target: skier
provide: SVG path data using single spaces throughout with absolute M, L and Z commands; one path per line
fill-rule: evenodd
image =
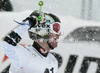
M 20 23 L 16 21 L 15 22 L 19 24 L 21 25 L 19 25 L 12 30 L 4 37 L 3 38 L 2 47 L 5 53 L 11 60 L 11 67 L 10 65 L 9 73 L 57 73 L 58 63 L 58 62 L 54 56 L 50 53 L 50 50 L 52 50 L 57 47 L 57 42 L 58 44 L 57 39 L 58 41 L 60 34 L 61 36 L 60 27 L 60 23 L 61 23 L 58 17 L 55 15 L 54 14 L 41 12 L 41 14 L 40 15 L 39 11 L 33 11 L 31 15 L 24 20 L 22 21 L 25 23 Z M 21 46 L 19 43 L 22 39 L 25 34 L 26 30 L 27 32 L 28 30 L 29 36 L 33 41 L 33 45 L 29 46 Z

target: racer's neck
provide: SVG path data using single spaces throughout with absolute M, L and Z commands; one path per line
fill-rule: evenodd
M 35 42 L 37 43 L 42 47 L 49 52 L 50 50 L 49 46 L 48 46 L 47 42 Z

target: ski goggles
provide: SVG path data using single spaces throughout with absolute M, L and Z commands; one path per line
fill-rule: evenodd
M 55 22 L 55 23 L 50 24 L 50 27 L 51 31 L 50 32 L 55 34 L 59 34 L 57 35 L 61 34 L 60 28 L 61 30 L 60 23 L 59 22 Z
M 53 23 L 48 25 L 48 24 L 44 27 L 36 26 L 38 27 L 33 27 L 28 30 L 29 31 L 42 37 L 44 37 L 44 36 L 49 34 L 49 32 L 54 34 L 61 35 L 60 28 L 60 23 L 59 22 L 55 22 Z

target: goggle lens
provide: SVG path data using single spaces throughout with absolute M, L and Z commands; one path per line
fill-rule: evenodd
M 60 29 L 60 24 L 58 23 L 53 23 L 53 30 L 57 33 L 59 33 Z

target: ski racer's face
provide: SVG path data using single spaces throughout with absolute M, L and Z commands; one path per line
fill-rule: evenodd
M 58 44 L 58 40 L 60 35 L 61 35 L 60 28 L 60 23 L 58 22 L 54 22 L 56 23 L 52 23 L 51 26 L 51 30 L 49 40 L 50 43 L 53 48 L 56 48 Z
M 55 48 L 57 47 L 58 43 L 59 35 L 60 37 L 61 33 L 60 34 L 56 34 L 50 33 L 50 36 L 49 41 L 52 47 Z

